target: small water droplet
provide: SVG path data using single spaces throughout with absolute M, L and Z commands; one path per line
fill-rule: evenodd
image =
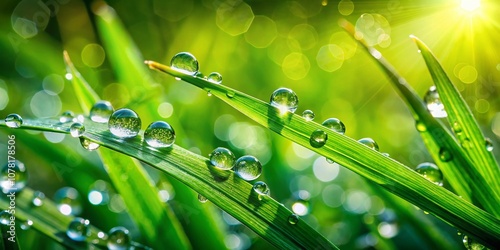
M 321 124 L 324 126 L 336 132 L 341 134 L 345 134 L 345 130 L 346 130 L 345 126 L 339 119 L 335 118 L 328 118 Z
M 463 148 L 471 148 L 472 146 L 472 144 L 468 138 L 464 138 L 461 140 L 461 144 Z
M 141 126 L 141 120 L 137 114 L 132 110 L 126 108 L 122 108 L 114 112 L 111 116 L 109 120 L 108 125 L 110 132 L 116 136 L 124 139 L 133 137 L 137 136 L 140 130 Z
M 426 126 L 423 122 L 417 120 L 416 123 L 416 127 L 417 131 L 422 132 L 423 132 L 427 131 L 427 127 Z
M 54 196 L 54 202 L 61 213 L 65 215 L 79 215 L 82 210 L 82 204 L 80 196 L 77 190 L 71 187 L 64 187 L 58 190 L 57 190 Z
M 173 145 L 176 137 L 174 129 L 167 122 L 161 121 L 157 121 L 150 124 L 147 128 L 144 133 L 144 139 L 150 146 L 158 148 L 162 148 L 169 147 Z
M 175 80 L 180 81 L 182 79 L 179 77 L 174 77 Z
M 76 122 L 72 124 L 70 128 L 70 132 L 71 136 L 77 138 L 77 137 L 81 137 L 84 133 L 85 132 L 85 128 L 84 125 L 78 122 Z
M 69 238 L 75 241 L 85 241 L 89 233 L 89 226 L 90 224 L 89 220 L 83 219 L 84 218 L 75 217 L 70 223 L 67 229 L 66 233 Z
M 73 112 L 71 111 L 66 111 L 64 112 L 63 112 L 59 118 L 59 121 L 62 123 L 72 122 L 75 116 Z
M 315 117 L 315 115 L 313 111 L 309 110 L 305 110 L 304 112 L 303 110 L 302 117 L 307 121 L 312 121 Z
M 199 65 L 197 59 L 191 54 L 187 52 L 181 52 L 177 54 L 171 59 L 171 68 L 180 72 L 190 75 L 194 75 L 198 72 L 199 68 Z
M 310 140 L 310 145 L 315 148 L 319 148 L 325 145 L 327 141 L 328 137 L 327 133 L 322 130 L 318 129 L 311 133 Z
M 241 178 L 248 181 L 254 180 L 258 178 L 261 174 L 262 172 L 262 166 L 259 160 L 253 156 L 249 155 L 246 155 L 241 157 L 235 162 L 234 169 L 235 174 L 236 174 Z
M 7 127 L 12 128 L 18 128 L 22 126 L 23 120 L 21 116 L 17 114 L 8 114 L 5 119 L 5 124 L 6 122 Z
M 226 94 L 227 97 L 232 98 L 235 96 L 235 92 L 231 90 L 228 90 Z
M 441 148 L 439 152 L 439 157 L 441 161 L 446 162 L 450 161 L 452 158 L 452 154 L 445 148 Z
M 108 122 L 114 110 L 114 109 L 110 102 L 102 100 L 97 102 L 93 105 L 93 106 L 90 111 L 90 119 L 95 122 L 100 123 L 104 123 Z
M 462 133 L 462 129 L 461 125 L 457 122 L 454 122 L 452 126 L 453 132 L 458 135 L 458 134 Z
M 269 195 L 270 191 L 269 187 L 268 186 L 265 182 L 259 181 L 257 182 L 255 182 L 252 188 L 252 189 L 258 196 L 259 200 L 262 200 L 264 197 Z
M 207 78 L 208 81 L 213 83 L 220 84 L 222 81 L 222 75 L 220 73 L 216 72 L 213 72 L 209 74 Z
M 235 162 L 235 157 L 233 153 L 228 149 L 223 147 L 218 147 L 211 152 L 209 156 L 210 161 L 213 166 L 220 169 L 225 170 L 229 170 L 234 167 L 233 166 Z
M 26 168 L 24 164 L 17 160 L 9 160 L 2 168 L 0 174 L 0 185 L 3 193 L 7 194 L 11 192 L 19 192 L 23 190 L 27 183 L 28 177 L 28 173 Z
M 381 154 L 386 157 L 390 157 L 390 154 L 385 152 Z
M 27 230 L 30 229 L 33 224 L 33 221 L 28 219 L 28 220 L 25 221 L 20 224 L 20 228 L 23 230 Z
M 298 223 L 299 221 L 299 216 L 297 214 L 293 214 L 289 216 L 288 219 L 289 224 L 294 225 Z
M 45 197 L 45 194 L 43 192 L 39 191 L 35 191 L 33 194 L 32 203 L 34 206 L 39 207 L 43 205 Z
M 322 6 L 327 6 L 328 4 L 328 0 L 322 0 L 322 4 L 321 2 Z
M 359 140 L 358 141 L 358 142 L 374 150 L 379 151 L 379 147 L 378 145 L 373 139 L 369 138 L 363 138 Z
M 485 139 L 485 144 L 486 150 L 490 152 L 493 151 L 494 148 L 492 140 L 488 138 Z
M 119 226 L 120 227 L 115 227 L 110 230 L 108 234 L 108 237 L 107 246 L 109 250 L 124 250 L 129 249 L 131 242 L 129 231 L 127 228 Z
M 294 113 L 298 106 L 299 101 L 297 95 L 291 89 L 285 88 L 279 88 L 272 93 L 270 100 L 270 104 L 275 107 L 279 109 L 281 114 L 288 112 Z
M 489 249 L 480 243 L 475 240 L 475 239 L 470 237 L 466 235 L 464 235 L 463 239 L 463 243 L 466 249 L 471 250 L 485 250 Z
M 81 146 L 87 150 L 92 151 L 93 151 L 99 148 L 100 146 L 100 145 L 85 138 L 81 137 L 80 138 L 80 144 L 83 145 Z
M 198 201 L 202 203 L 205 203 L 209 200 L 207 198 L 200 194 L 198 194 Z
M 430 181 L 440 186 L 444 185 L 443 184 L 443 175 L 441 171 L 435 164 L 427 162 L 419 164 L 416 168 L 415 171 Z
M 195 75 L 195 77 L 202 79 L 207 79 L 207 78 L 203 73 L 199 72 L 198 71 Z
M 110 187 L 108 183 L 102 180 L 97 180 L 89 187 L 90 191 L 88 193 L 87 198 L 89 202 L 93 205 L 105 205 L 109 203 L 110 197 Z
M 446 117 L 447 115 L 445 108 L 440 99 L 439 95 L 435 86 L 431 86 L 428 91 L 425 95 L 424 97 L 424 101 L 426 105 L 428 110 L 431 114 L 433 117 L 440 118 Z
M 211 90 L 208 90 L 207 92 L 207 96 L 210 96 L 208 97 L 212 96 Z
M 4 210 L 0 212 L 0 224 L 5 225 L 9 225 L 9 224 L 11 221 L 11 217 L 13 216 L 12 214 L 7 211 L 9 210 Z

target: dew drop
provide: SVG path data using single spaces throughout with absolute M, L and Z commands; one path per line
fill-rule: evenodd
M 9 225 L 9 224 L 11 220 L 10 220 L 13 215 L 6 210 L 4 210 L 0 212 L 0 224 L 5 225 Z
M 21 116 L 17 114 L 8 114 L 5 119 L 5 124 L 6 122 L 7 127 L 12 128 L 18 128 L 22 126 L 23 120 Z
M 232 98 L 235 96 L 235 92 L 231 90 L 228 90 L 226 94 L 227 97 Z
M 199 65 L 197 59 L 191 54 L 187 52 L 181 52 L 177 54 L 171 59 L 171 68 L 180 72 L 190 75 L 194 75 L 198 72 L 199 68 Z
M 461 140 L 461 144 L 463 148 L 471 148 L 472 146 L 472 144 L 468 138 L 464 138 Z
M 310 140 L 310 145 L 315 148 L 319 148 L 325 145 L 327 141 L 328 137 L 327 133 L 320 129 L 317 129 L 311 133 Z
M 445 108 L 440 99 L 439 95 L 435 86 L 431 86 L 428 91 L 425 95 L 424 97 L 424 101 L 426 105 L 429 112 L 430 112 L 433 117 L 439 118 L 443 118 L 447 116 L 447 114 L 445 110 Z
M 441 148 L 439 152 L 439 157 L 441 161 L 446 162 L 450 161 L 452 158 L 452 154 L 445 148 Z
M 210 90 L 207 91 L 207 96 L 210 96 L 208 97 L 212 96 L 212 94 Z
M 25 221 L 20 224 L 20 228 L 23 230 L 28 230 L 32 227 L 33 223 L 33 221 L 28 219 L 28 220 Z
M 485 144 L 486 150 L 490 152 L 493 151 L 494 148 L 492 140 L 488 138 L 485 139 Z
M 443 184 L 443 175 L 441 171 L 435 164 L 427 162 L 419 164 L 416 168 L 415 171 L 430 181 L 440 186 L 444 185 Z
M 210 82 L 218 84 L 222 83 L 222 75 L 220 73 L 216 72 L 214 72 L 210 73 L 207 77 L 207 80 Z
M 464 235 L 463 239 L 463 243 L 466 249 L 471 250 L 484 250 L 489 249 L 483 245 L 482 244 L 478 242 L 474 239 L 466 235 Z
M 198 201 L 202 203 L 205 203 L 209 200 L 207 198 L 200 194 L 198 194 Z
M 141 126 L 141 120 L 137 114 L 132 110 L 125 108 L 114 111 L 109 120 L 108 125 L 110 132 L 116 136 L 124 139 L 133 137 L 137 136 L 140 130 Z
M 0 174 L 0 184 L 3 193 L 7 194 L 11 192 L 19 192 L 23 190 L 27 183 L 28 177 L 28 173 L 24 164 L 17 160 L 9 160 L 2 168 Z
M 39 191 L 35 191 L 33 194 L 32 202 L 33 206 L 39 207 L 43 205 L 45 197 L 45 194 L 43 192 Z
M 288 112 L 294 113 L 298 106 L 299 101 L 297 96 L 291 89 L 285 88 L 279 88 L 272 93 L 270 100 L 270 104 L 275 107 L 279 109 L 281 114 Z
M 358 142 L 374 150 L 379 151 L 379 147 L 378 145 L 373 139 L 369 138 L 363 138 L 359 140 L 358 141 Z
M 299 216 L 297 214 L 293 214 L 289 216 L 288 219 L 289 224 L 294 225 L 298 223 L 299 221 Z
M 72 124 L 70 128 L 70 132 L 71 136 L 77 138 L 77 137 L 81 137 L 84 133 L 85 132 L 85 128 L 84 125 L 78 122 L 76 122 Z
M 344 134 L 346 129 L 345 126 L 339 119 L 335 118 L 328 118 L 321 124 L 324 126 L 338 133 L 343 134 Z
M 462 133 L 462 129 L 461 125 L 457 122 L 454 122 L 452 126 L 453 132 L 457 135 L 461 134 Z
M 63 112 L 59 118 L 59 120 L 61 123 L 65 123 L 72 122 L 75 116 L 73 112 L 71 111 L 67 111 Z
M 305 110 L 304 112 L 303 110 L 302 117 L 307 121 L 312 121 L 315 117 L 315 115 L 313 111 L 309 110 Z
M 334 164 L 335 163 L 334 160 L 331 159 L 327 157 L 325 157 L 326 162 L 330 164 Z
M 89 226 L 90 224 L 89 220 L 83 219 L 84 218 L 75 217 L 70 223 L 67 229 L 66 233 L 69 238 L 75 241 L 85 241 L 89 233 Z
M 269 195 L 270 191 L 269 187 L 268 186 L 265 182 L 259 181 L 257 182 L 255 182 L 252 188 L 252 189 L 258 196 L 259 200 L 260 200 L 264 199 L 262 198 Z
M 150 124 L 147 128 L 144 133 L 144 139 L 147 143 L 149 145 L 156 148 L 162 148 L 169 147 L 173 145 L 176 137 L 174 129 L 167 122 L 161 121 L 157 121 Z
M 90 119 L 95 122 L 100 123 L 104 123 L 108 122 L 114 110 L 114 109 L 110 102 L 102 100 L 97 102 L 93 105 L 93 106 L 90 111 Z
M 54 196 L 54 201 L 58 210 L 65 215 L 79 215 L 82 210 L 81 199 L 79 194 L 75 188 L 69 187 L 64 187 L 58 190 L 57 190 Z
M 249 155 L 247 155 L 240 157 L 235 163 L 234 168 L 235 174 L 236 174 L 241 178 L 248 181 L 254 180 L 258 178 L 261 174 L 262 172 L 262 166 L 258 159 L 253 156 Z
M 211 152 L 209 156 L 210 162 L 213 166 L 219 169 L 225 170 L 229 170 L 234 167 L 233 166 L 236 160 L 234 155 L 229 149 L 222 147 L 218 147 Z
M 417 131 L 422 132 L 423 132 L 427 131 L 427 127 L 426 126 L 424 123 L 420 121 L 416 121 L 416 126 L 415 124 Z
M 115 227 L 110 230 L 108 234 L 108 239 L 107 246 L 109 250 L 124 250 L 129 249 L 131 242 L 129 231 L 127 228 L 119 226 L 120 227 Z
M 85 138 L 81 137 L 80 138 L 80 143 L 82 146 L 84 148 L 89 151 L 93 151 L 99 148 L 100 146 L 100 145 Z

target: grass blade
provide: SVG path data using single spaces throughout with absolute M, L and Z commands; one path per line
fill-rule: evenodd
M 443 188 L 435 185 L 411 169 L 363 145 L 352 139 L 334 132 L 312 121 L 308 121 L 297 115 L 289 113 L 280 116 L 278 109 L 261 100 L 220 84 L 215 84 L 199 78 L 176 71 L 169 67 L 152 61 L 145 61 L 150 67 L 172 75 L 207 91 L 211 91 L 212 95 L 222 100 L 258 123 L 287 138 L 324 156 L 334 160 L 341 165 L 374 182 L 426 211 L 430 212 L 458 228 L 462 231 L 477 238 L 486 244 L 500 243 L 500 227 L 496 218 Z M 310 136 L 312 132 L 319 129 L 326 132 L 328 136 L 328 142 L 321 149 L 310 146 Z

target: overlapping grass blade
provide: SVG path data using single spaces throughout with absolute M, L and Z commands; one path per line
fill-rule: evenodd
M 127 207 L 127 210 L 145 238 L 151 246 L 157 249 L 168 246 L 177 249 L 189 249 L 190 245 L 188 240 L 182 229 L 181 225 L 170 208 L 160 200 L 152 180 L 138 161 L 126 156 L 120 155 L 108 150 L 100 150 L 99 154 L 105 168 L 114 185 L 122 197 Z M 84 110 L 90 110 L 93 104 L 97 102 L 99 97 L 90 87 L 72 64 L 66 53 L 65 59 L 73 74 L 73 84 L 76 92 L 76 96 Z
M 458 140 L 463 148 L 474 164 L 474 168 L 477 169 L 482 176 L 486 181 L 487 186 L 491 191 L 492 197 L 490 198 L 496 205 L 496 210 L 499 211 L 498 206 L 500 203 L 500 169 L 492 153 L 486 149 L 486 141 L 482 132 L 473 116 L 471 111 L 457 89 L 452 83 L 440 64 L 436 58 L 425 44 L 415 36 L 412 36 L 420 51 L 426 63 L 446 111 L 448 120 L 452 127 Z
M 430 182 L 416 172 L 401 164 L 359 143 L 351 138 L 336 133 L 312 121 L 307 121 L 300 116 L 289 113 L 281 115 L 278 109 L 261 100 L 220 84 L 215 84 L 199 78 L 176 71 L 169 67 L 152 61 L 145 61 L 151 68 L 159 70 L 181 79 L 207 91 L 211 91 L 212 95 L 222 100 L 258 123 L 287 138 L 322 155 L 331 159 L 364 177 L 380 185 L 391 192 L 450 223 L 465 233 L 477 238 L 486 244 L 500 243 L 500 227 L 498 219 L 445 189 Z M 328 136 L 328 141 L 321 149 L 310 146 L 310 136 L 312 132 L 319 129 L 326 132 Z

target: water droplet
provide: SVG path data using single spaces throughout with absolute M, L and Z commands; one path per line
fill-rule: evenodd
M 111 133 L 118 137 L 126 139 L 127 138 L 131 138 L 137 136 L 140 130 L 141 126 L 141 120 L 137 114 L 132 110 L 126 108 L 122 108 L 114 112 L 109 119 L 108 126 Z
M 452 158 L 452 154 L 445 148 L 441 148 L 439 152 L 439 157 L 441 161 L 446 162 L 450 161 Z
M 87 150 L 92 151 L 97 149 L 101 146 L 100 145 L 85 138 L 81 137 L 80 138 L 80 143 L 84 149 L 85 148 Z
M 379 147 L 378 145 L 373 139 L 369 138 L 363 138 L 359 140 L 358 141 L 358 142 L 374 150 L 379 151 Z
M 108 122 L 114 110 L 114 109 L 110 102 L 101 100 L 103 101 L 99 101 L 94 104 L 90 111 L 90 119 L 95 122 L 100 123 L 104 123 Z
M 212 96 L 212 94 L 210 90 L 207 91 L 207 96 L 210 96 L 208 97 Z
M 110 187 L 108 183 L 102 180 L 96 180 L 89 188 L 90 190 L 87 196 L 89 202 L 93 205 L 104 205 L 109 203 L 110 197 L 109 190 L 110 192 Z
M 89 227 L 90 223 L 89 220 L 88 220 L 78 217 L 73 219 L 70 223 L 66 232 L 67 236 L 71 239 L 75 241 L 85 241 L 89 233 Z
M 279 88 L 272 93 L 270 100 L 270 104 L 275 107 L 279 109 L 281 114 L 288 112 L 294 113 L 298 106 L 299 101 L 297 96 L 291 89 L 285 88 Z
M 427 162 L 418 165 L 415 170 L 417 172 L 423 176 L 430 181 L 440 186 L 444 185 L 443 184 L 443 175 L 441 171 L 435 164 Z
M 200 194 L 198 194 L 198 201 L 202 203 L 206 203 L 208 200 L 208 199 Z
M 461 144 L 463 148 L 468 148 L 472 147 L 472 144 L 468 138 L 464 138 L 461 140 Z
M 304 112 L 303 110 L 302 117 L 307 121 L 312 121 L 315 117 L 315 115 L 313 111 L 309 110 L 305 110 Z
M 23 230 L 27 230 L 30 229 L 33 224 L 33 221 L 28 219 L 28 220 L 25 221 L 20 224 L 20 228 Z
M 338 133 L 343 134 L 344 134 L 346 129 L 345 126 L 339 119 L 335 118 L 328 118 L 330 119 L 326 119 L 322 124 L 324 126 Z
M 54 196 L 54 201 L 58 209 L 62 214 L 67 215 L 78 215 L 82 212 L 81 200 L 80 196 L 77 190 L 71 187 L 64 187 L 58 190 L 57 190 Z
M 17 160 L 9 160 L 2 168 L 0 174 L 0 185 L 3 193 L 7 194 L 11 192 L 20 192 L 26 185 L 28 178 L 28 173 L 24 164 Z
M 447 115 L 445 108 L 440 99 L 439 95 L 435 86 L 431 86 L 428 91 L 425 95 L 424 97 L 424 101 L 426 105 L 428 110 L 431 114 L 433 117 L 440 118 L 446 117 Z
M 176 137 L 174 129 L 167 122 L 161 121 L 157 121 L 150 124 L 147 128 L 144 133 L 144 139 L 150 146 L 158 148 L 162 148 L 169 147 L 173 145 Z
M 195 77 L 202 79 L 207 79 L 207 78 L 203 73 L 199 72 L 198 71 L 195 75 Z
M 314 131 L 313 131 L 310 138 L 310 145 L 315 148 L 319 148 L 325 145 L 328 138 L 328 137 L 327 133 L 322 130 L 318 129 Z
M 223 147 L 219 147 L 215 149 L 209 154 L 210 163 L 215 167 L 224 170 L 229 170 L 234 167 L 233 166 L 235 162 L 235 157 L 233 153 L 228 149 Z
M 85 132 L 85 128 L 84 125 L 78 122 L 76 122 L 72 124 L 70 128 L 70 132 L 71 136 L 77 138 L 77 137 L 81 137 L 84 133 Z
M 213 72 L 209 74 L 207 78 L 208 81 L 213 83 L 220 84 L 222 81 L 222 75 L 220 73 L 216 72 Z
M 43 192 L 39 191 L 35 191 L 33 194 L 32 204 L 37 207 L 39 207 L 43 205 L 45 197 L 45 194 Z
M 488 138 L 485 139 L 485 144 L 486 150 L 490 152 L 493 151 L 494 148 L 492 140 Z
M 228 90 L 226 94 L 227 97 L 232 98 L 235 96 L 235 92 L 231 90 Z
M 262 172 L 262 166 L 258 159 L 253 156 L 249 155 L 247 155 L 240 157 L 235 163 L 234 168 L 235 174 L 236 174 L 241 178 L 248 181 L 257 179 L 261 174 Z
M 109 231 L 108 235 L 108 239 L 107 246 L 109 250 L 124 250 L 129 249 L 131 242 L 131 241 L 128 229 L 124 227 L 114 227 Z
M 5 225 L 9 225 L 10 221 L 11 223 L 11 217 L 14 216 L 7 211 L 9 210 L 4 210 L 0 212 L 0 224 Z
M 262 198 L 269 195 L 270 191 L 269 187 L 268 186 L 265 182 L 259 181 L 257 182 L 255 182 L 252 188 L 252 189 L 258 196 L 259 200 L 260 200 L 264 199 Z
M 463 243 L 466 249 L 471 250 L 483 250 L 490 249 L 486 247 L 472 238 L 467 236 L 468 235 L 464 235 L 463 239 Z
M 454 122 L 452 126 L 453 132 L 457 135 L 461 134 L 462 133 L 462 129 L 461 125 L 457 122 Z
M 75 116 L 73 112 L 71 111 L 66 111 L 64 112 L 63 112 L 59 118 L 59 121 L 62 123 L 72 122 Z
M 21 116 L 17 114 L 10 114 L 6 116 L 5 121 L 6 125 L 10 128 L 18 128 L 22 126 L 23 120 Z
M 423 132 L 427 131 L 427 127 L 426 126 L 423 122 L 417 120 L 416 123 L 416 127 L 417 131 L 422 132 Z
M 171 59 L 171 68 L 180 72 L 190 75 L 194 75 L 198 72 L 199 66 L 197 59 L 191 54 L 187 52 L 181 52 L 177 54 Z
M 334 160 L 331 159 L 327 157 L 325 157 L 327 163 L 332 164 L 336 163 L 334 161 Z
M 294 225 L 298 223 L 299 221 L 299 216 L 297 214 L 293 214 L 289 216 L 288 219 L 289 224 Z

